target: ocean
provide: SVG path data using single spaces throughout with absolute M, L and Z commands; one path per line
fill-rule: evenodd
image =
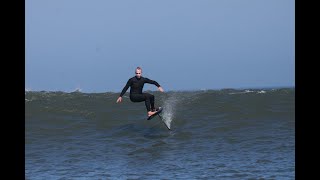
M 158 116 L 149 121 L 144 103 L 132 103 L 128 97 L 129 93 L 124 94 L 123 103 L 116 103 L 119 93 L 108 92 L 102 93 L 25 91 L 25 177 L 30 180 L 47 179 L 213 179 L 253 179 L 295 179 L 295 88 L 263 88 L 259 89 L 231 89 L 188 91 L 169 91 L 164 93 L 152 91 L 146 91 L 155 95 L 156 106 L 165 108 L 161 114 L 165 122 L 171 127 L 169 131 Z

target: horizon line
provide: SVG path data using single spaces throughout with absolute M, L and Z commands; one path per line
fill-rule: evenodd
M 207 88 L 189 89 L 171 90 L 167 90 L 164 92 L 178 92 L 185 91 L 183 92 L 196 91 L 210 91 L 229 90 L 252 90 L 271 89 L 284 89 L 289 88 L 291 89 L 296 87 L 294 86 L 270 86 L 268 87 L 242 87 L 234 88 L 230 87 L 220 88 Z M 25 88 L 25 92 L 56 92 L 73 93 L 77 93 L 75 92 L 82 93 L 121 93 L 121 91 L 83 91 L 82 89 L 78 88 L 74 90 L 70 91 L 60 90 L 33 90 L 30 88 Z M 144 92 L 157 92 L 157 90 L 148 90 L 150 89 L 143 91 Z M 128 92 L 127 90 L 126 94 Z

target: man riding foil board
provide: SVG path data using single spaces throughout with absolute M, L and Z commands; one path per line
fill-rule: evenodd
M 135 70 L 136 75 L 128 80 L 127 83 L 120 94 L 120 95 L 116 102 L 118 103 L 122 101 L 122 96 L 125 94 L 129 87 L 130 87 L 130 100 L 133 102 L 141 102 L 145 101 L 145 104 L 147 111 L 148 118 L 149 117 L 153 115 L 157 112 L 155 106 L 154 108 L 155 99 L 154 95 L 147 93 L 143 93 L 142 91 L 145 83 L 153 84 L 158 87 L 158 91 L 164 92 L 163 88 L 156 81 L 148 79 L 149 78 L 142 77 L 142 68 L 138 66 Z

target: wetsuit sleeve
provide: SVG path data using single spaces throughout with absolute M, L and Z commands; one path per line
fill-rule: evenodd
M 156 81 L 148 79 L 149 78 L 145 78 L 145 82 L 147 83 L 157 85 L 155 86 L 160 87 L 160 83 L 159 85 Z
M 131 80 L 130 78 L 127 82 L 126 86 L 124 87 L 120 95 L 121 98 L 126 92 L 131 84 Z

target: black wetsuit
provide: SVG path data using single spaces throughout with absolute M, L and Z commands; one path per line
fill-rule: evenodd
M 142 93 L 142 89 L 143 89 L 145 83 L 153 84 L 157 86 L 157 87 L 161 87 L 160 86 L 157 82 L 141 76 L 142 77 L 138 78 L 135 76 L 131 78 L 130 78 L 127 83 L 125 87 L 123 89 L 120 95 L 121 98 L 125 93 L 130 86 L 130 100 L 133 102 L 140 102 L 145 101 L 145 103 L 147 111 L 150 111 L 155 109 L 154 104 L 154 95 L 152 95 L 148 93 Z

